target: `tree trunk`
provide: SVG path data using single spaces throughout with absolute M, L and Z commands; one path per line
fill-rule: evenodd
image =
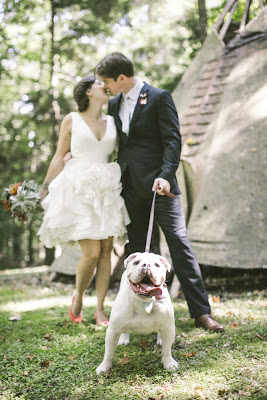
M 198 0 L 199 19 L 200 29 L 200 40 L 202 44 L 203 44 L 207 35 L 207 16 L 205 0 Z
M 54 37 L 55 29 L 54 22 L 56 14 L 55 5 L 54 0 L 51 0 L 51 23 L 50 27 L 51 41 L 51 46 L 50 71 L 51 87 L 50 85 L 51 98 L 52 102 L 51 103 L 51 117 L 52 131 L 51 135 L 52 143 L 52 150 L 53 154 L 55 153 L 59 130 L 60 108 L 57 100 L 59 95 L 58 86 L 58 74 L 59 66 L 58 55 L 55 51 L 55 42 Z
M 50 74 L 51 84 L 50 88 L 51 98 L 51 126 L 52 130 L 51 134 L 52 148 L 52 153 L 54 154 L 56 150 L 56 146 L 58 137 L 59 128 L 60 112 L 60 108 L 57 100 L 59 95 L 58 88 L 58 78 L 57 74 L 59 62 L 58 60 L 58 56 L 55 51 L 55 47 L 54 34 L 55 29 L 54 22 L 56 13 L 55 4 L 55 0 L 51 0 L 51 19 L 50 32 L 51 36 L 50 59 Z M 55 256 L 55 248 L 49 249 L 45 247 L 45 265 L 51 265 L 54 260 Z
M 20 226 L 14 225 L 14 228 L 12 233 L 12 237 L 13 247 L 12 245 L 13 251 L 13 265 L 18 268 L 20 267 L 21 260 L 22 256 L 21 247 L 21 240 L 22 230 Z
M 28 226 L 28 230 L 29 234 L 28 239 L 28 254 L 29 258 L 27 262 L 28 265 L 32 265 L 34 261 L 34 257 L 33 240 L 33 233 L 32 224 L 31 222 Z
M 47 265 L 51 265 L 55 258 L 55 248 L 46 248 L 45 246 L 45 257 L 44 264 Z

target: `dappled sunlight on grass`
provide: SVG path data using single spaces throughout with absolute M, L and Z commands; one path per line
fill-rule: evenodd
M 199 398 L 196 391 L 204 394 L 207 400 L 240 400 L 242 392 L 250 394 L 254 400 L 262 400 L 267 393 L 265 382 L 267 381 L 265 312 L 266 302 L 265 292 L 224 293 L 223 298 L 216 296 L 210 298 L 213 315 L 225 324 L 226 330 L 224 334 L 210 333 L 194 326 L 194 320 L 190 318 L 186 301 L 181 297 L 173 301 L 175 312 L 176 334 L 171 353 L 179 365 L 178 371 L 168 371 L 163 369 L 161 361 L 161 349 L 156 343 L 156 334 L 146 335 L 130 334 L 130 345 L 117 347 L 111 372 L 106 375 L 97 376 L 95 370 L 103 359 L 106 328 L 95 325 L 94 314 L 96 302 L 95 291 L 91 289 L 85 295 L 82 324 L 74 324 L 69 321 L 68 311 L 74 287 L 61 285 L 52 287 L 38 286 L 11 289 L 7 287 L 1 289 L 0 294 L 4 296 L 2 300 L 0 318 L 0 374 L 5 377 L 0 387 L 5 399 L 13 398 L 34 400 L 49 399 L 95 399 L 108 400 L 112 399 L 125 400 L 144 399 L 189 400 Z M 104 306 L 109 316 L 114 301 L 115 294 L 110 291 Z M 9 315 L 21 312 L 21 320 L 9 321 Z M 128 361 L 125 365 L 120 361 L 126 357 Z
M 7 303 L 1 304 L 0 311 L 16 313 L 19 312 L 27 312 L 36 310 L 41 309 L 58 308 L 59 307 L 70 306 L 71 297 L 61 296 L 54 296 L 36 300 L 35 299 L 13 302 L 12 301 Z M 87 297 L 84 301 L 85 306 L 96 306 L 96 297 L 94 296 L 92 297 Z
M 58 295 L 60 296 L 51 295 L 50 297 L 46 297 L 37 299 L 21 299 L 17 301 L 11 301 L 3 302 L 0 306 L 0 311 L 5 312 L 14 313 L 27 312 L 36 310 L 41 309 L 46 309 L 64 307 L 69 307 L 71 303 L 72 296 L 67 295 Z M 97 299 L 96 295 L 86 295 L 84 301 L 84 307 L 89 307 L 93 306 L 95 307 L 97 303 Z M 107 298 L 104 304 L 108 307 L 112 307 L 114 301 L 108 298 Z M 40 296 L 41 294 L 41 289 L 37 295 Z

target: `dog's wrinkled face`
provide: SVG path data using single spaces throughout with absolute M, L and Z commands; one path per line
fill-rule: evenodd
M 163 291 L 159 288 L 164 282 L 166 278 L 167 271 L 170 271 L 171 267 L 167 260 L 162 256 L 147 252 L 143 253 L 138 252 L 130 255 L 124 262 L 127 269 L 127 276 L 130 282 L 131 289 L 137 294 L 143 297 L 150 297 L 154 296 L 159 299 Z

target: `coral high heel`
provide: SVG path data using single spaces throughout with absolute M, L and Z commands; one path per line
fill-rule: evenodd
M 96 321 L 96 324 L 104 327 L 108 327 L 109 325 L 109 321 L 108 316 L 104 313 L 105 316 L 108 320 L 106 321 L 98 321 L 97 318 L 97 314 L 95 310 L 94 316 Z
M 75 316 L 72 312 L 72 310 L 73 304 L 75 300 L 75 295 L 72 300 L 72 303 L 69 309 L 69 316 L 72 322 L 77 323 L 81 323 L 82 321 L 82 309 L 79 316 Z

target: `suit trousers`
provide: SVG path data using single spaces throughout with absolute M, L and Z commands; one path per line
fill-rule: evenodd
M 211 313 L 207 295 L 200 268 L 192 249 L 187 232 L 183 209 L 178 195 L 173 199 L 166 196 L 162 196 L 157 194 L 155 204 L 155 217 L 165 236 L 171 255 L 174 271 L 179 280 L 188 305 L 190 314 L 192 318 L 196 318 L 201 315 Z M 153 192 L 150 199 L 142 198 L 136 194 L 134 188 L 130 185 L 128 181 L 123 190 L 122 195 L 124 198 L 131 222 L 127 227 L 128 231 L 129 242 L 126 246 L 126 255 L 130 254 L 134 252 L 144 252 L 149 221 Z

